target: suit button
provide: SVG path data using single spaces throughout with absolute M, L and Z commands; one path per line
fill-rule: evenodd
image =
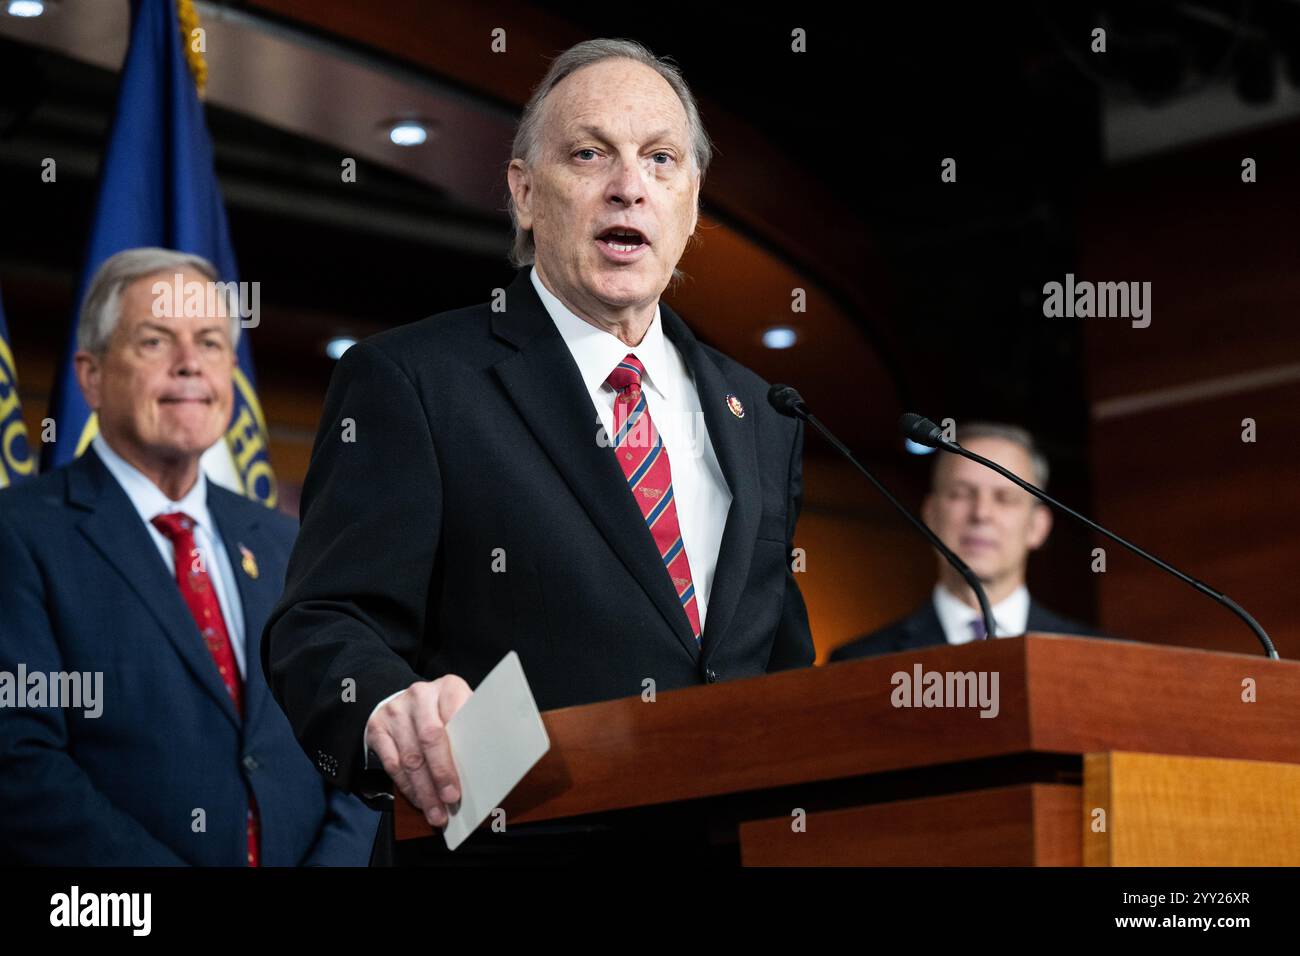
M 243 765 L 249 772 L 254 771 L 259 768 L 259 764 L 255 757 L 250 754 L 245 756 L 243 759 Z
M 708 668 L 705 673 L 706 681 L 709 683 L 715 683 L 719 681 L 719 677 L 715 670 Z

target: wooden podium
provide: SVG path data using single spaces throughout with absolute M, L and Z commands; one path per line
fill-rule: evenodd
M 946 646 L 661 693 L 650 703 L 639 696 L 543 713 L 553 747 L 503 804 L 508 825 L 565 818 L 606 821 L 663 810 L 700 816 L 721 841 L 736 841 L 744 865 L 1300 865 L 1300 663 L 1140 643 L 1034 634 L 1019 638 Z M 395 821 L 398 840 L 430 835 L 430 827 L 400 798 Z M 997 675 L 996 707 L 981 705 L 972 692 L 982 673 L 988 702 Z M 921 694 L 903 680 L 935 690 L 936 673 L 944 693 Z

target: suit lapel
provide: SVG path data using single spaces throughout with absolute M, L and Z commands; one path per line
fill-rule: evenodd
M 922 647 L 947 643 L 947 638 L 932 597 L 928 597 L 920 610 L 906 620 L 905 628 L 910 636 L 905 647 Z
M 238 727 L 239 718 L 187 607 L 154 542 L 127 495 L 91 449 L 70 466 L 68 472 L 69 502 L 90 512 L 78 527 L 113 569 L 136 594 L 155 618 L 198 683 L 217 703 L 224 714 Z
M 259 514 L 248 509 L 235 508 L 225 492 L 209 483 L 208 507 L 229 560 L 243 612 L 245 649 L 244 712 L 245 723 L 250 725 L 257 721 L 266 705 L 269 692 L 261 666 L 260 645 L 262 631 L 278 596 L 277 589 L 282 582 L 276 582 L 258 567 L 257 557 L 273 554 L 271 543 L 265 535 Z
M 665 333 L 678 349 L 693 375 L 707 431 L 732 498 L 719 550 L 713 584 L 708 598 L 706 622 L 702 640 L 705 656 L 711 656 L 728 630 L 749 575 L 761 510 L 755 431 L 755 406 L 763 397 L 741 392 L 740 387 L 726 379 L 716 364 L 677 315 L 661 302 L 661 318 Z M 735 394 L 749 411 L 739 419 L 730 409 L 726 399 Z
M 533 289 L 528 270 L 521 270 L 506 292 L 506 311 L 493 314 L 493 332 L 519 349 L 493 367 L 522 418 L 605 539 L 661 612 L 682 647 L 695 659 L 700 655 L 691 628 L 645 520 L 627 488 L 627 482 L 606 436 L 603 445 L 596 436 L 604 433 L 572 355 Z
M 1031 597 L 1026 624 L 1026 633 L 1033 632 L 1058 633 L 1072 633 L 1077 629 L 1066 621 L 1036 602 Z

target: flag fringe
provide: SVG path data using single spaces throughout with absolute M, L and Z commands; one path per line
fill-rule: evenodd
M 178 17 L 182 39 L 182 44 L 187 62 L 195 81 L 197 92 L 201 98 L 205 93 L 208 69 L 203 52 L 195 48 L 194 41 L 195 30 L 201 29 L 199 17 L 192 0 L 176 0 Z

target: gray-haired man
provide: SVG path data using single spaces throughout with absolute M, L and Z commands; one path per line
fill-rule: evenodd
M 923 503 L 922 518 L 942 542 L 971 568 L 987 592 L 998 637 L 1021 635 L 1029 631 L 1087 635 L 1093 633 L 1087 626 L 1062 618 L 1031 599 L 1025 583 L 1028 554 L 1044 545 L 1052 526 L 1051 512 L 1035 498 L 992 470 L 959 456 L 944 454 L 935 458 L 930 492 Z M 946 560 L 937 556 L 939 578 L 929 601 L 911 615 L 834 650 L 830 661 L 846 660 L 938 644 L 961 644 L 987 637 L 976 596 Z M 974 422 L 957 427 L 957 441 L 973 452 L 990 459 L 1032 483 L 1045 488 L 1048 477 L 1048 462 L 1025 429 L 1001 423 Z
M 105 261 L 90 284 L 80 317 L 76 371 L 86 403 L 98 416 L 99 434 L 76 462 L 0 494 L 0 673 L 38 675 L 50 686 L 67 674 L 104 693 L 93 703 L 29 697 L 0 720 L 0 862 L 52 865 L 365 865 L 378 819 L 354 797 L 325 785 L 301 751 L 265 684 L 260 665 L 260 631 L 279 593 L 295 531 L 293 520 L 207 481 L 198 460 L 225 432 L 232 410 L 232 372 L 240 322 L 219 296 L 199 296 L 203 310 L 183 309 L 170 291 L 194 282 L 203 290 L 216 278 L 212 265 L 198 257 L 162 249 L 124 250 Z
M 403 793 L 438 827 L 459 797 L 458 779 L 444 726 L 477 684 L 507 651 L 517 651 L 541 709 L 643 693 L 749 676 L 812 663 L 813 649 L 804 604 L 787 561 L 801 494 L 801 426 L 769 409 L 764 380 L 701 342 L 660 299 L 698 222 L 698 199 L 710 152 L 693 98 L 677 71 L 632 42 L 600 40 L 581 44 L 559 55 L 526 107 L 507 178 L 517 233 L 512 260 L 523 268 L 505 291 L 504 312 L 484 304 L 383 333 L 347 352 L 332 381 L 303 495 L 303 524 L 285 590 L 263 642 L 271 685 L 322 772 L 358 793 Z M 357 702 L 341 703 L 337 687 L 355 680 Z

